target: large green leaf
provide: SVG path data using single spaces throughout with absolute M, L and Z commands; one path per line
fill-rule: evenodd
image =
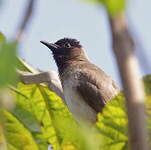
M 67 108 L 62 101 L 56 94 L 52 92 L 46 87 L 42 85 L 26 85 L 19 83 L 16 88 L 11 88 L 12 93 L 16 98 L 16 106 L 12 112 L 6 112 L 10 114 L 5 117 L 7 122 L 11 125 L 6 127 L 6 139 L 9 145 L 13 146 L 11 141 L 12 137 L 10 132 L 10 126 L 11 126 L 11 131 L 14 127 L 14 139 L 20 143 L 22 143 L 22 134 L 19 138 L 15 136 L 16 132 L 16 127 L 23 126 L 31 135 L 31 140 L 35 142 L 40 150 L 47 150 L 49 144 L 53 145 L 54 150 L 58 150 L 63 149 L 68 150 L 72 149 L 81 150 L 90 150 L 97 149 L 99 143 L 96 139 L 95 142 L 90 142 L 95 136 L 93 130 L 92 132 L 87 129 L 87 127 L 82 127 L 77 124 L 70 113 Z M 10 122 L 10 117 L 12 117 L 16 120 L 18 120 L 17 124 Z M 20 148 L 17 144 L 16 148 Z M 28 145 L 26 142 L 26 146 Z

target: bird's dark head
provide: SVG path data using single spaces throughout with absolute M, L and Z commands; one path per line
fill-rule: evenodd
M 57 55 L 61 54 L 60 55 L 71 53 L 69 52 L 73 50 L 71 49 L 78 48 L 82 48 L 82 46 L 81 46 L 79 41 L 75 39 L 68 38 L 65 38 L 61 39 L 54 43 L 50 43 L 45 41 L 41 41 L 41 43 L 42 43 L 48 47 L 52 52 L 54 54 L 59 54 Z
M 41 43 L 48 47 L 52 52 L 53 54 L 53 56 L 58 66 L 59 65 L 64 64 L 66 62 L 72 60 L 80 59 L 81 55 L 83 58 L 84 53 L 82 49 L 82 47 L 79 41 L 75 39 L 68 38 L 64 38 L 62 39 L 61 39 L 54 43 L 44 42 L 46 41 L 41 41 Z

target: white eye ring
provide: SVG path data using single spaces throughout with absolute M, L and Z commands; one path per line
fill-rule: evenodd
M 64 47 L 68 48 L 72 48 L 71 47 L 70 43 L 66 43 L 65 42 Z

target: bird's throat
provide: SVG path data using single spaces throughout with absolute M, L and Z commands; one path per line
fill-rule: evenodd
M 76 65 L 77 65 L 82 62 L 85 61 L 87 61 L 87 58 L 86 57 L 76 56 L 70 57 L 58 56 L 54 56 L 55 61 L 58 68 L 59 74 L 61 74 L 68 68 L 70 71 L 70 67 Z

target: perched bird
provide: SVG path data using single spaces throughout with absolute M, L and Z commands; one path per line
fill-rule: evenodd
M 52 43 L 42 41 L 40 42 L 44 44 L 45 45 L 52 51 L 53 57 L 55 61 L 58 68 L 59 75 L 63 89 L 65 98 L 65 102 L 70 110 L 77 121 L 87 121 L 92 123 L 96 122 L 97 118 L 97 113 L 102 111 L 102 109 L 108 101 L 110 101 L 118 92 L 119 94 L 120 89 L 116 83 L 103 71 L 95 65 L 92 63 L 90 61 L 86 55 L 84 51 L 82 46 L 78 40 L 74 39 L 67 38 L 63 38 L 63 39 L 56 41 L 58 42 Z

